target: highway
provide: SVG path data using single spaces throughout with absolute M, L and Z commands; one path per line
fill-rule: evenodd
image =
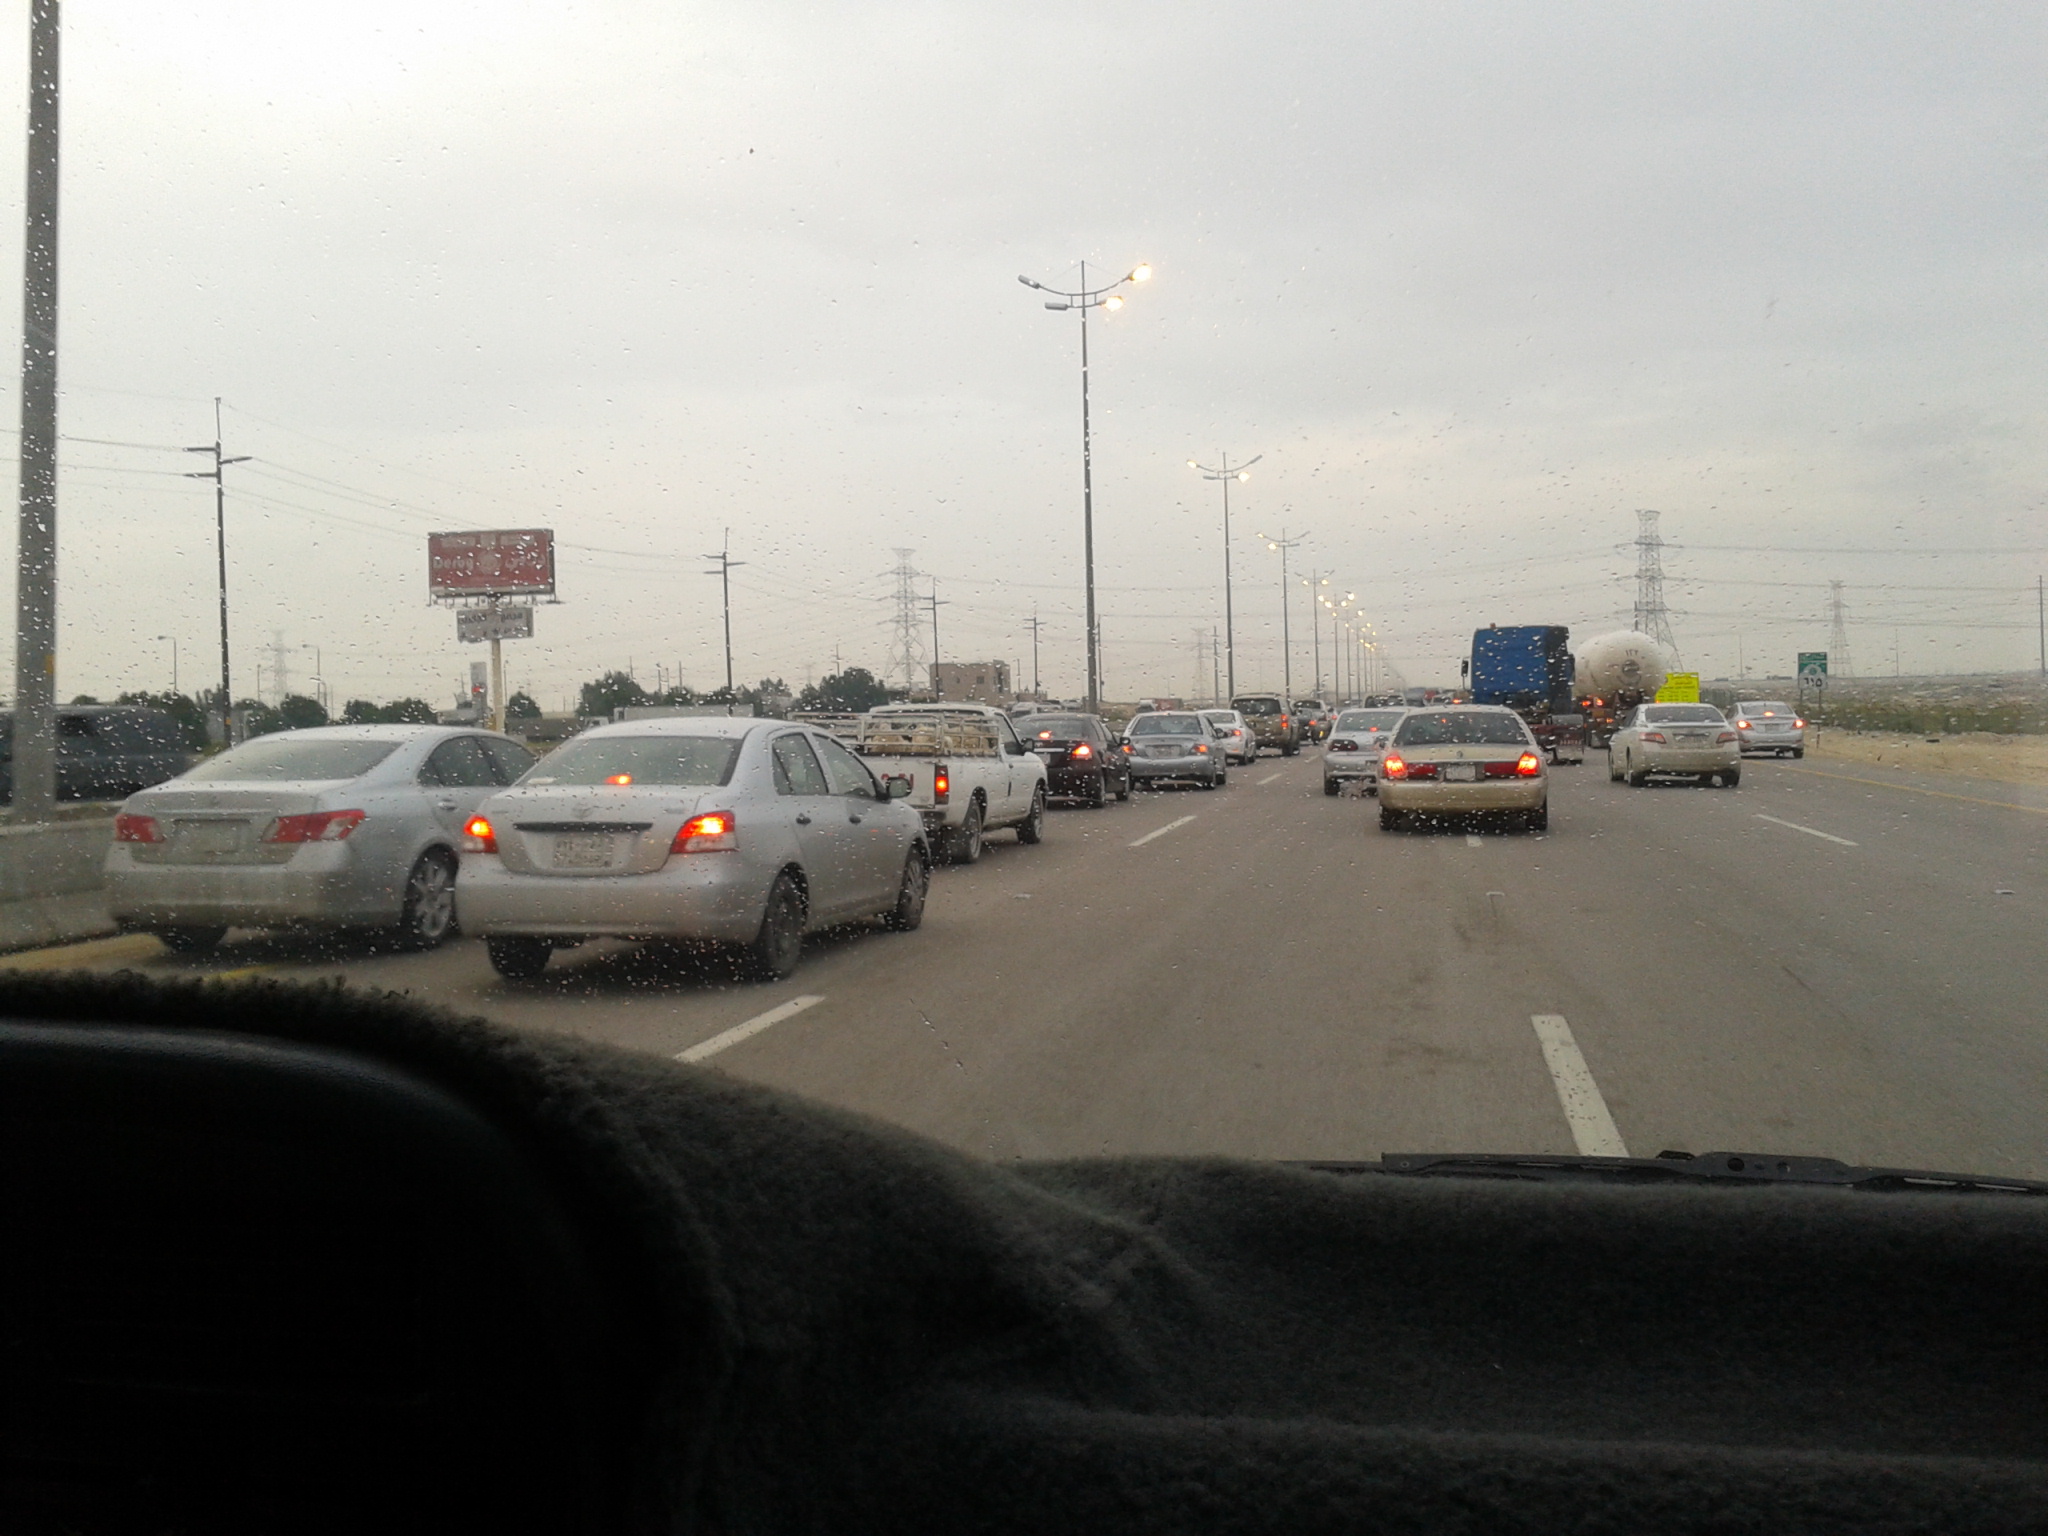
M 1370 1158 L 1384 1151 L 1777 1151 L 1886 1164 L 2048 1177 L 2048 795 L 2017 787 L 1758 760 L 1737 790 L 1611 784 L 1601 757 L 1553 771 L 1551 833 L 1379 832 L 1372 800 L 1324 797 L 1314 750 L 1234 770 L 1226 790 L 1140 793 L 1127 805 L 1055 811 L 1040 848 L 997 835 L 979 865 L 937 871 L 924 927 L 909 936 L 862 930 L 813 937 L 797 975 L 776 986 L 735 985 L 709 960 L 605 944 L 560 954 L 538 983 L 505 984 L 470 939 L 427 954 L 382 953 L 352 941 L 238 934 L 205 959 L 174 958 L 140 935 L 5 958 L 3 965 L 347 979 L 535 1030 L 559 1031 L 673 1057 L 859 1109 L 993 1158 L 1206 1152 L 1267 1158 Z

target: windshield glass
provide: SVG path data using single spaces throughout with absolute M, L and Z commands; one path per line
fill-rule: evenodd
M 94 859 L 40 861 L 38 834 L 0 837 L 0 871 L 28 912 L 223 930 L 204 955 L 136 937 L 107 952 L 152 975 L 335 978 L 669 1060 L 797 997 L 818 1000 L 708 1059 L 748 1085 L 796 1090 L 995 1161 L 1146 1153 L 1345 1160 L 1391 1148 L 1573 1152 L 1583 1134 L 1531 1019 L 1565 1018 L 1622 1146 L 1795 1152 L 2047 1177 L 2048 826 L 2048 410 L 2048 11 L 2022 3 L 1154 6 L 238 3 L 25 5 L 0 43 L 0 120 L 29 155 L 29 20 L 62 9 L 63 157 L 45 184 L 61 189 L 61 244 L 32 258 L 24 217 L 0 222 L 11 280 L 62 276 L 3 418 L 22 529 L 0 635 L 0 814 L 25 826 L 89 824 Z M 405 813 L 329 796 L 362 827 L 302 844 L 119 843 L 116 808 L 192 766 L 224 817 L 234 779 L 390 781 Z M 495 796 L 548 823 L 731 813 L 730 830 L 647 848 L 455 846 Z M 295 948 L 220 892 L 349 868 L 354 887 L 295 890 L 282 909 L 321 929 L 438 910 L 443 943 Z M 571 924 L 528 986 L 482 924 L 486 883 L 509 870 L 563 905 L 505 933 Z M 804 910 L 796 970 L 754 996 L 728 986 L 739 965 L 662 958 L 790 937 L 781 873 Z M 631 927 L 633 912 L 681 924 L 666 879 L 746 887 L 697 933 Z M 473 736 L 432 771 L 415 748 L 302 739 L 353 726 Z M 187 884 L 123 907 L 105 881 L 161 859 Z M 875 788 L 824 747 L 790 746 L 778 797 L 769 739 L 826 731 L 863 759 Z M 148 750 L 100 709 L 151 711 L 175 746 Z M 1402 784 L 1380 772 L 1399 749 L 1455 775 Z M 0 338 L 22 359 L 27 292 L 0 306 Z
M 716 786 L 729 782 L 740 744 L 734 737 L 656 736 L 610 736 L 574 740 L 553 752 L 522 780 L 525 785 L 595 786 L 599 785 Z
M 1411 712 L 1403 720 L 1395 736 L 1397 746 L 1473 745 L 1525 745 L 1528 738 L 1520 720 L 1510 713 L 1488 711 L 1459 711 L 1446 713 Z
M 1400 721 L 1405 711 L 1393 710 L 1367 710 L 1363 711 L 1347 711 L 1338 717 L 1334 730 L 1338 733 L 1360 732 L 1390 729 Z
M 185 782 L 236 781 L 329 781 L 355 779 L 397 751 L 398 742 L 383 740 L 312 738 L 284 735 L 260 738 L 197 765 L 184 775 Z

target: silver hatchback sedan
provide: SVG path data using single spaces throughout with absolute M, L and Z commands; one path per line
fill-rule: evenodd
M 124 928 L 154 933 L 175 951 L 199 951 L 217 944 L 229 927 L 356 926 L 395 929 L 408 944 L 424 947 L 441 943 L 455 928 L 456 847 L 465 823 L 487 796 L 520 777 L 535 760 L 521 743 L 493 733 L 437 726 L 363 725 L 296 730 L 256 737 L 124 802 L 103 868 L 110 915 Z
M 685 716 L 596 727 L 561 746 L 515 787 L 492 796 L 470 820 L 463 846 L 460 888 L 464 930 L 484 936 L 492 965 L 508 979 L 538 976 L 556 945 L 597 937 L 694 941 L 737 946 L 755 979 L 779 979 L 796 969 L 806 930 L 873 917 L 900 932 L 920 925 L 932 861 L 922 817 L 906 803 L 908 778 L 878 782 L 866 763 L 825 732 L 782 721 Z

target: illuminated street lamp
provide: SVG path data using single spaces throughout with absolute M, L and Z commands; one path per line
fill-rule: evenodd
M 1231 481 L 1248 481 L 1250 466 L 1260 461 L 1263 455 L 1257 455 L 1233 469 L 1226 453 L 1220 456 L 1220 467 L 1212 469 L 1191 459 L 1186 463 L 1207 479 L 1221 483 L 1223 495 L 1223 540 L 1226 612 L 1225 640 L 1227 696 L 1235 696 L 1234 657 L 1234 619 L 1231 568 L 1229 492 Z
M 1287 558 L 1290 551 L 1308 539 L 1306 532 L 1288 538 L 1284 529 L 1277 538 L 1260 533 L 1256 535 L 1267 542 L 1270 551 L 1278 552 L 1281 557 L 1281 582 L 1283 629 L 1283 690 L 1287 707 L 1290 712 L 1293 706 L 1291 682 L 1291 650 L 1289 584 L 1287 572 Z
M 1113 312 L 1124 306 L 1124 296 L 1113 291 L 1128 283 L 1141 283 L 1150 280 L 1153 271 L 1148 263 L 1140 263 L 1114 282 L 1099 288 L 1088 287 L 1085 262 L 1080 264 L 1081 288 L 1071 291 L 1059 290 L 1020 274 L 1019 283 L 1048 295 L 1045 308 L 1056 311 L 1079 310 L 1081 319 L 1081 356 L 1084 516 L 1084 565 L 1086 616 L 1087 706 L 1089 713 L 1100 712 L 1100 639 L 1095 596 L 1092 519 L 1092 450 L 1089 407 L 1088 311 L 1099 307 Z

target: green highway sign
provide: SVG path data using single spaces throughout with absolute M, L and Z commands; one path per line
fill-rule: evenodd
M 1828 660 L 1826 652 L 1798 652 L 1797 665 L 1797 674 L 1802 679 L 1825 678 L 1828 671 Z

